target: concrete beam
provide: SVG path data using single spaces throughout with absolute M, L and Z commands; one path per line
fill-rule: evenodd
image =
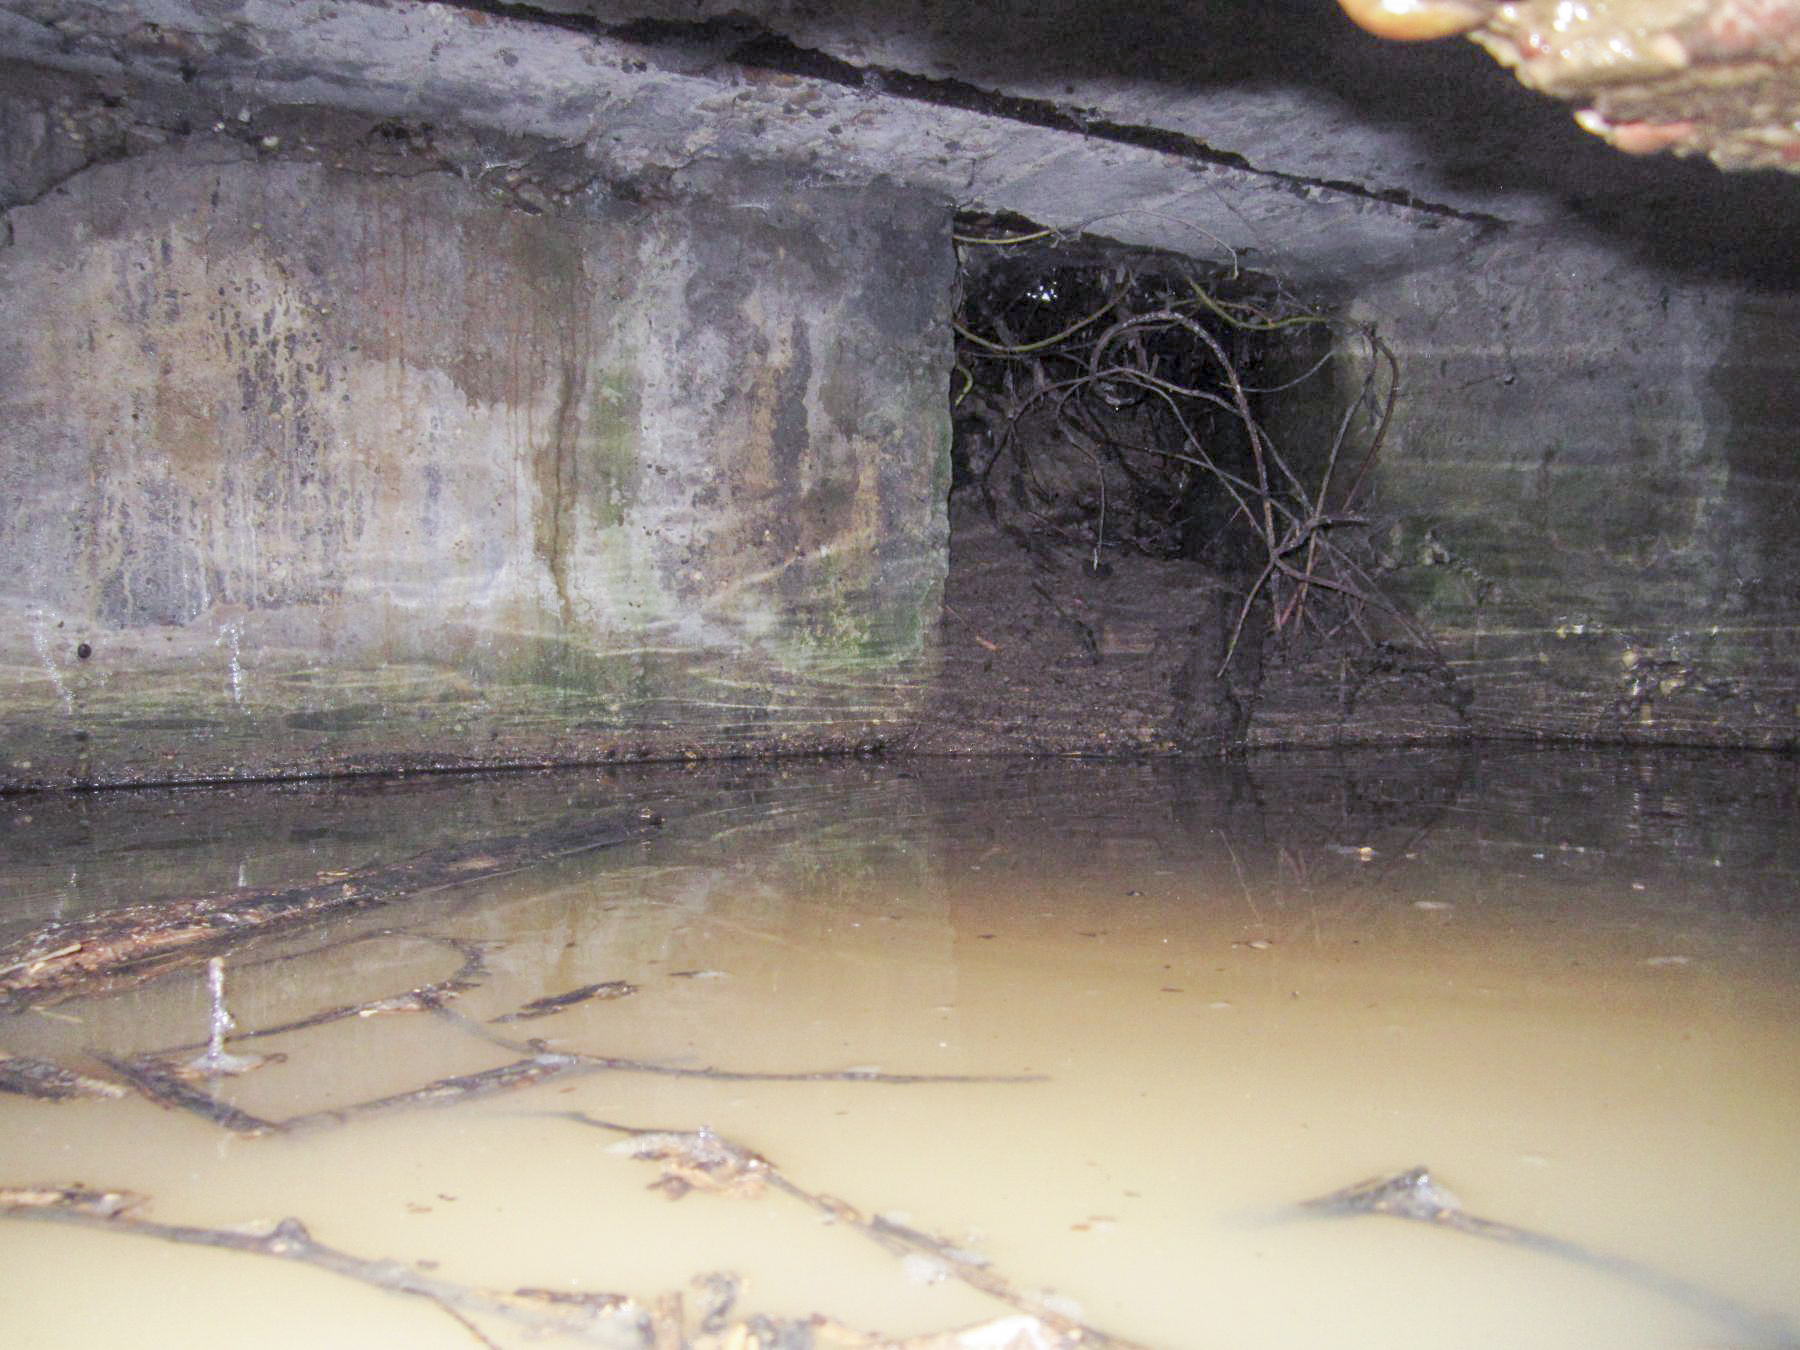
M 890 42 L 875 55 L 924 69 L 854 63 L 760 27 L 723 20 L 597 19 L 524 6 L 464 3 L 373 4 L 366 0 L 249 0 L 226 8 L 190 0 L 2 0 L 0 53 L 55 69 L 100 74 L 170 90 L 244 121 L 273 105 L 321 105 L 404 119 L 476 126 L 579 148 L 598 171 L 622 180 L 675 176 L 712 161 L 776 164 L 815 183 L 892 178 L 971 208 L 1013 210 L 1050 225 L 1301 277 L 1390 272 L 1456 255 L 1493 232 L 1499 221 L 1483 210 L 1424 198 L 1387 177 L 1370 184 L 1331 169 L 1318 144 L 1343 124 L 1328 95 L 1233 93 L 1217 131 L 1268 142 L 1296 165 L 1268 164 L 1209 138 L 1202 119 L 1175 115 L 1171 101 L 1113 92 L 1111 109 L 1083 100 L 1106 92 L 1086 84 L 1069 98 L 1027 81 L 1026 89 L 976 86 L 907 44 Z

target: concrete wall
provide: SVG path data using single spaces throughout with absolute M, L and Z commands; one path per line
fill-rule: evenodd
M 1614 241 L 1569 234 L 1510 238 L 1472 265 L 1428 268 L 1363 292 L 1355 310 L 1375 322 L 1402 362 L 1403 395 L 1381 465 L 1379 501 L 1392 587 L 1424 613 L 1476 695 L 1469 723 L 1476 732 L 1784 747 L 1800 746 L 1800 346 L 1800 302 L 1793 294 L 1636 259 Z
M 205 142 L 88 169 L 11 215 L 12 241 L 0 254 L 0 625 L 0 787 L 850 746 L 886 735 L 914 704 L 946 561 L 948 304 L 953 262 L 940 205 L 896 190 L 798 189 L 724 176 L 705 197 L 646 207 L 591 196 L 565 210 L 532 215 L 484 196 L 479 173 L 372 176 Z

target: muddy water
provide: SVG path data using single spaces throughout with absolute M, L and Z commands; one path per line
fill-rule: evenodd
M 149 1196 L 135 1216 L 221 1230 L 295 1216 L 320 1243 L 467 1287 L 620 1292 L 648 1302 L 714 1270 L 744 1278 L 737 1314 L 822 1315 L 898 1338 L 968 1326 L 1010 1311 L 917 1253 L 903 1259 L 781 1189 L 668 1197 L 656 1164 L 613 1149 L 622 1135 L 573 1118 L 719 1135 L 757 1151 L 794 1186 L 941 1236 L 1019 1292 L 1116 1336 L 1154 1347 L 1793 1345 L 1800 1328 L 1800 771 L 1788 761 L 1466 754 L 1351 761 L 1307 757 L 1228 770 L 1082 764 L 856 765 L 727 774 L 563 776 L 0 803 L 1 936 L 140 896 L 289 881 L 566 815 L 652 803 L 667 819 L 657 838 L 429 896 L 227 955 L 225 1001 L 243 1033 L 446 980 L 477 950 L 484 968 L 443 1014 L 358 1015 L 226 1047 L 285 1059 L 213 1086 L 219 1098 L 270 1122 L 310 1117 L 309 1126 L 250 1139 L 140 1097 L 60 1103 L 0 1096 L 0 1185 L 77 1182 Z M 0 1220 L 0 1313 L 8 1346 L 463 1346 L 482 1342 L 439 1307 L 313 1268 L 132 1234 Z M 98 1061 L 205 1040 L 207 975 L 197 966 L 144 986 L 0 1019 L 0 1048 L 95 1072 Z M 1543 1236 L 1535 1245 L 1389 1217 L 1313 1215 L 1299 1201 L 1419 1164 L 1475 1215 Z M 322 1120 L 317 1116 L 544 1051 L 613 1057 L 615 1063 L 484 1098 Z M 531 1001 L 612 980 L 632 985 L 533 1019 L 493 1022 Z M 478 1330 L 496 1345 L 555 1344 L 483 1315 Z M 730 1079 L 700 1071 L 855 1074 L 848 1079 Z

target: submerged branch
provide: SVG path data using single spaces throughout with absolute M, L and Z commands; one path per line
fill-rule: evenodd
M 850 1228 L 911 1265 L 929 1280 L 952 1279 L 1045 1323 L 1073 1344 L 1145 1350 L 1132 1341 L 1110 1335 L 1056 1308 L 1049 1296 L 1023 1290 L 992 1269 L 985 1257 L 884 1214 L 866 1214 L 842 1199 L 809 1190 L 788 1179 L 768 1158 L 703 1126 L 694 1131 L 643 1129 L 596 1118 L 578 1110 L 550 1114 L 624 1136 L 611 1150 L 662 1164 L 664 1174 L 656 1185 L 676 1198 L 696 1189 L 751 1199 L 768 1189 L 777 1190 L 815 1209 L 830 1222 Z
M 172 1066 L 153 1055 L 126 1059 L 95 1051 L 95 1057 L 147 1099 L 167 1108 L 186 1111 L 236 1134 L 252 1137 L 274 1133 L 284 1129 L 285 1125 L 260 1118 L 219 1100 L 207 1092 L 185 1081 Z
M 871 1069 L 856 1068 L 832 1070 L 766 1072 L 674 1065 L 634 1059 L 540 1050 L 531 1057 L 472 1074 L 449 1076 L 411 1090 L 343 1107 L 325 1109 L 291 1118 L 271 1128 L 293 1131 L 347 1123 L 351 1120 L 403 1110 L 460 1104 L 530 1087 L 547 1081 L 606 1072 L 631 1073 L 724 1082 L 770 1082 L 793 1083 L 849 1082 L 885 1085 L 950 1084 L 1008 1084 L 1044 1081 L 1038 1076 L 979 1076 L 936 1074 L 891 1074 Z
M 429 850 L 402 861 L 343 872 L 303 885 L 272 888 L 240 888 L 208 895 L 138 903 L 65 923 L 55 923 L 0 950 L 0 1011 L 10 1011 L 49 999 L 126 987 L 202 961 L 244 938 L 322 918 L 361 911 L 404 898 L 495 879 L 557 859 L 646 837 L 659 823 L 651 813 L 608 818 L 574 817 L 540 831 Z
M 791 1320 L 741 1314 L 736 1307 L 742 1281 L 723 1272 L 700 1276 L 692 1282 L 700 1306 L 691 1325 L 679 1291 L 647 1303 L 623 1294 L 526 1287 L 499 1290 L 437 1278 L 398 1258 L 365 1258 L 321 1242 L 295 1217 L 253 1227 L 220 1228 L 159 1222 L 131 1213 L 149 1203 L 142 1195 L 85 1187 L 0 1185 L 0 1219 L 59 1223 L 99 1231 L 275 1259 L 311 1267 L 387 1292 L 425 1300 L 446 1314 L 488 1350 L 497 1350 L 497 1343 L 481 1330 L 477 1317 L 502 1322 L 534 1341 L 554 1336 L 614 1350 L 741 1350 L 753 1346 L 831 1346 L 843 1350 L 1074 1350 L 1091 1345 L 1137 1348 L 1054 1314 L 1009 1317 L 953 1331 L 902 1340 L 861 1331 L 819 1315 Z
M 360 1257 L 317 1241 L 297 1218 L 286 1218 L 262 1231 L 163 1223 L 127 1213 L 145 1202 L 130 1193 L 54 1187 L 0 1187 L 0 1218 L 56 1222 L 105 1231 L 279 1259 L 320 1269 L 382 1290 L 424 1299 L 446 1312 L 488 1346 L 494 1344 L 467 1320 L 475 1316 L 496 1317 L 539 1335 L 556 1334 L 622 1350 L 636 1350 L 649 1344 L 650 1317 L 643 1307 L 625 1295 L 524 1290 L 495 1291 L 435 1278 L 400 1260 Z
M 1303 1202 L 1300 1209 L 1331 1216 L 1386 1215 L 1528 1249 L 1619 1278 L 1683 1304 L 1734 1328 L 1734 1334 L 1760 1345 L 1792 1347 L 1800 1344 L 1800 1332 L 1784 1318 L 1745 1305 L 1713 1290 L 1638 1261 L 1594 1250 L 1581 1244 L 1468 1213 L 1456 1196 L 1439 1184 L 1426 1167 L 1416 1167 L 1395 1174 L 1378 1176 Z

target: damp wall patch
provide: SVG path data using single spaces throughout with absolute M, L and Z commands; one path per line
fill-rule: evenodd
M 0 587 L 0 704 L 11 729 L 0 749 L 0 786 L 844 748 L 893 734 L 927 672 L 944 568 L 950 255 L 947 217 L 906 193 L 714 181 L 706 199 L 533 214 L 495 203 L 449 171 L 382 177 L 210 147 L 170 150 L 89 169 L 11 216 L 14 244 L 0 253 L 0 493 L 0 547 L 11 561 Z M 905 251 L 882 244 L 896 220 L 915 242 Z

